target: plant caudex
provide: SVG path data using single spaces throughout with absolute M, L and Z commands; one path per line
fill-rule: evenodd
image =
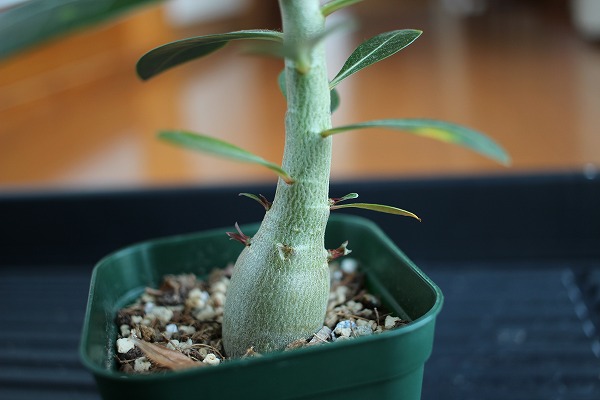
M 261 196 L 242 194 L 261 202 L 267 211 L 256 236 L 250 238 L 239 231 L 228 235 L 246 245 L 236 263 L 224 311 L 223 338 L 226 351 L 230 357 L 242 356 L 250 347 L 259 352 L 278 350 L 297 339 L 308 337 L 322 327 L 329 293 L 329 278 L 328 261 L 349 252 L 344 243 L 340 248 L 328 251 L 324 247 L 324 233 L 330 210 L 353 207 L 419 218 L 412 213 L 395 207 L 365 203 L 338 203 L 358 197 L 354 193 L 332 200 L 328 194 L 332 140 L 332 135 L 344 131 L 374 127 L 395 129 L 462 145 L 505 164 L 509 162 L 506 153 L 490 139 L 472 130 L 444 122 L 420 119 L 395 119 L 364 122 L 338 127 L 331 127 L 331 113 L 340 101 L 334 87 L 356 72 L 396 53 L 416 40 L 421 33 L 417 30 L 399 30 L 383 33 L 367 40 L 356 48 L 333 80 L 328 81 L 323 40 L 329 31 L 325 29 L 326 16 L 359 0 L 334 0 L 322 6 L 319 0 L 279 0 L 282 18 L 283 33 L 266 30 L 249 30 L 191 38 L 166 44 L 149 52 L 138 61 L 137 70 L 141 78 L 146 79 L 184 62 L 212 53 L 231 41 L 244 40 L 261 41 L 266 45 L 260 50 L 284 58 L 285 68 L 278 80 L 288 105 L 285 121 L 285 144 L 282 166 L 277 165 L 226 142 L 203 135 L 177 131 L 160 133 L 162 138 L 176 144 L 240 161 L 258 164 L 269 168 L 279 176 L 275 197 L 272 203 Z

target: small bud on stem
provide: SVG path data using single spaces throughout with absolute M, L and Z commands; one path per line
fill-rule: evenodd
M 329 205 L 332 206 L 333 206 L 341 202 L 351 199 L 355 199 L 359 197 L 357 193 L 350 193 L 342 197 L 336 198 L 330 198 L 329 201 Z
M 266 197 L 261 194 L 257 196 L 253 194 L 249 193 L 239 193 L 239 196 L 244 196 L 252 199 L 255 200 L 261 204 L 265 209 L 267 212 L 271 208 L 272 204 Z
M 347 255 L 351 253 L 351 250 L 347 248 L 348 242 L 348 241 L 343 242 L 338 248 L 334 249 L 329 249 L 327 250 L 328 254 L 328 259 L 327 257 L 328 262 L 329 262 L 343 256 Z
M 229 239 L 235 240 L 245 245 L 245 246 L 249 246 L 251 241 L 251 238 L 243 233 L 240 228 L 237 222 L 236 221 L 235 226 L 237 232 L 226 232 L 226 234 L 231 238 Z

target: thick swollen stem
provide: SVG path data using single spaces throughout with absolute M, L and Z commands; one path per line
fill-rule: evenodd
M 260 352 L 279 350 L 295 340 L 309 336 L 320 328 L 324 320 L 329 292 L 328 254 L 324 247 L 324 235 L 329 212 L 328 190 L 331 156 L 331 138 L 321 138 L 319 133 L 331 127 L 330 96 L 323 45 L 307 46 L 324 28 L 324 18 L 320 10 L 319 0 L 279 0 L 283 21 L 284 39 L 288 47 L 296 49 L 294 59 L 286 59 L 286 73 L 288 110 L 286 114 L 286 137 L 283 162 L 283 167 L 295 179 L 293 184 L 287 184 L 280 179 L 272 206 L 267 212 L 259 230 L 243 251 L 236 263 L 225 306 L 223 325 L 223 340 L 228 356 L 241 356 L 251 347 Z

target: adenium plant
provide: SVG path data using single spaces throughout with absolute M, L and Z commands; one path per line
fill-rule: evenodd
M 324 40 L 333 29 L 326 28 L 325 22 L 328 15 L 361 0 L 332 0 L 324 4 L 317 0 L 279 0 L 282 20 L 282 32 L 267 30 L 247 30 L 189 38 L 163 45 L 150 51 L 138 61 L 137 70 L 140 77 L 146 80 L 170 68 L 213 52 L 233 41 L 253 41 L 257 52 L 280 57 L 284 60 L 284 69 L 278 78 L 281 89 L 287 101 L 285 120 L 285 146 L 281 165 L 265 160 L 234 145 L 206 135 L 181 131 L 160 132 L 160 138 L 178 145 L 240 161 L 258 164 L 270 169 L 278 175 L 276 194 L 272 202 L 261 196 L 242 193 L 264 205 L 266 212 L 258 232 L 251 238 L 240 231 L 229 233 L 230 237 L 243 243 L 244 247 L 235 265 L 224 311 L 223 339 L 226 352 L 231 357 L 243 356 L 250 347 L 259 352 L 278 350 L 298 339 L 308 337 L 322 326 L 328 301 L 330 280 L 328 262 L 349 252 L 345 243 L 336 249 L 328 250 L 324 248 L 325 227 L 331 210 L 353 207 L 418 218 L 415 214 L 389 205 L 349 202 L 359 196 L 355 192 L 339 198 L 329 198 L 329 185 L 333 135 L 351 130 L 374 128 L 388 128 L 462 145 L 502 163 L 508 163 L 508 156 L 498 145 L 485 136 L 467 128 L 445 122 L 423 119 L 383 119 L 333 127 L 331 116 L 340 101 L 335 86 L 355 73 L 402 50 L 421 35 L 421 31 L 408 29 L 382 33 L 365 41 L 356 48 L 333 79 L 328 78 L 324 45 Z

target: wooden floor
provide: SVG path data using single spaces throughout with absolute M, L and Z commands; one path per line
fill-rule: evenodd
M 47 44 L 0 63 L 0 189 L 139 187 L 143 186 L 228 184 L 248 182 L 276 182 L 270 171 L 179 150 L 155 140 L 155 131 L 171 127 L 216 135 L 278 163 L 282 157 L 284 101 L 275 83 L 281 61 L 240 55 L 240 47 L 232 45 L 217 54 L 176 69 L 142 84 L 132 70 L 137 58 L 147 50 L 166 41 L 191 35 L 258 27 L 277 28 L 277 20 L 266 26 L 254 26 L 255 21 L 271 21 L 272 10 L 249 14 L 236 19 L 185 30 L 169 28 L 160 6 L 139 11 L 115 23 Z M 484 15 L 462 18 L 449 15 L 440 8 L 413 1 L 371 0 L 355 7 L 363 25 L 351 34 L 335 36 L 328 42 L 332 77 L 355 46 L 361 41 L 384 30 L 414 27 L 426 33 L 405 51 L 346 80 L 338 87 L 343 100 L 334 117 L 334 124 L 393 117 L 426 117 L 450 120 L 486 132 L 506 148 L 514 161 L 508 169 L 466 150 L 400 133 L 373 130 L 347 133 L 334 138 L 333 179 L 441 176 L 571 170 L 585 170 L 592 174 L 600 163 L 600 46 L 581 40 L 571 25 L 566 5 L 557 1 L 498 1 Z

